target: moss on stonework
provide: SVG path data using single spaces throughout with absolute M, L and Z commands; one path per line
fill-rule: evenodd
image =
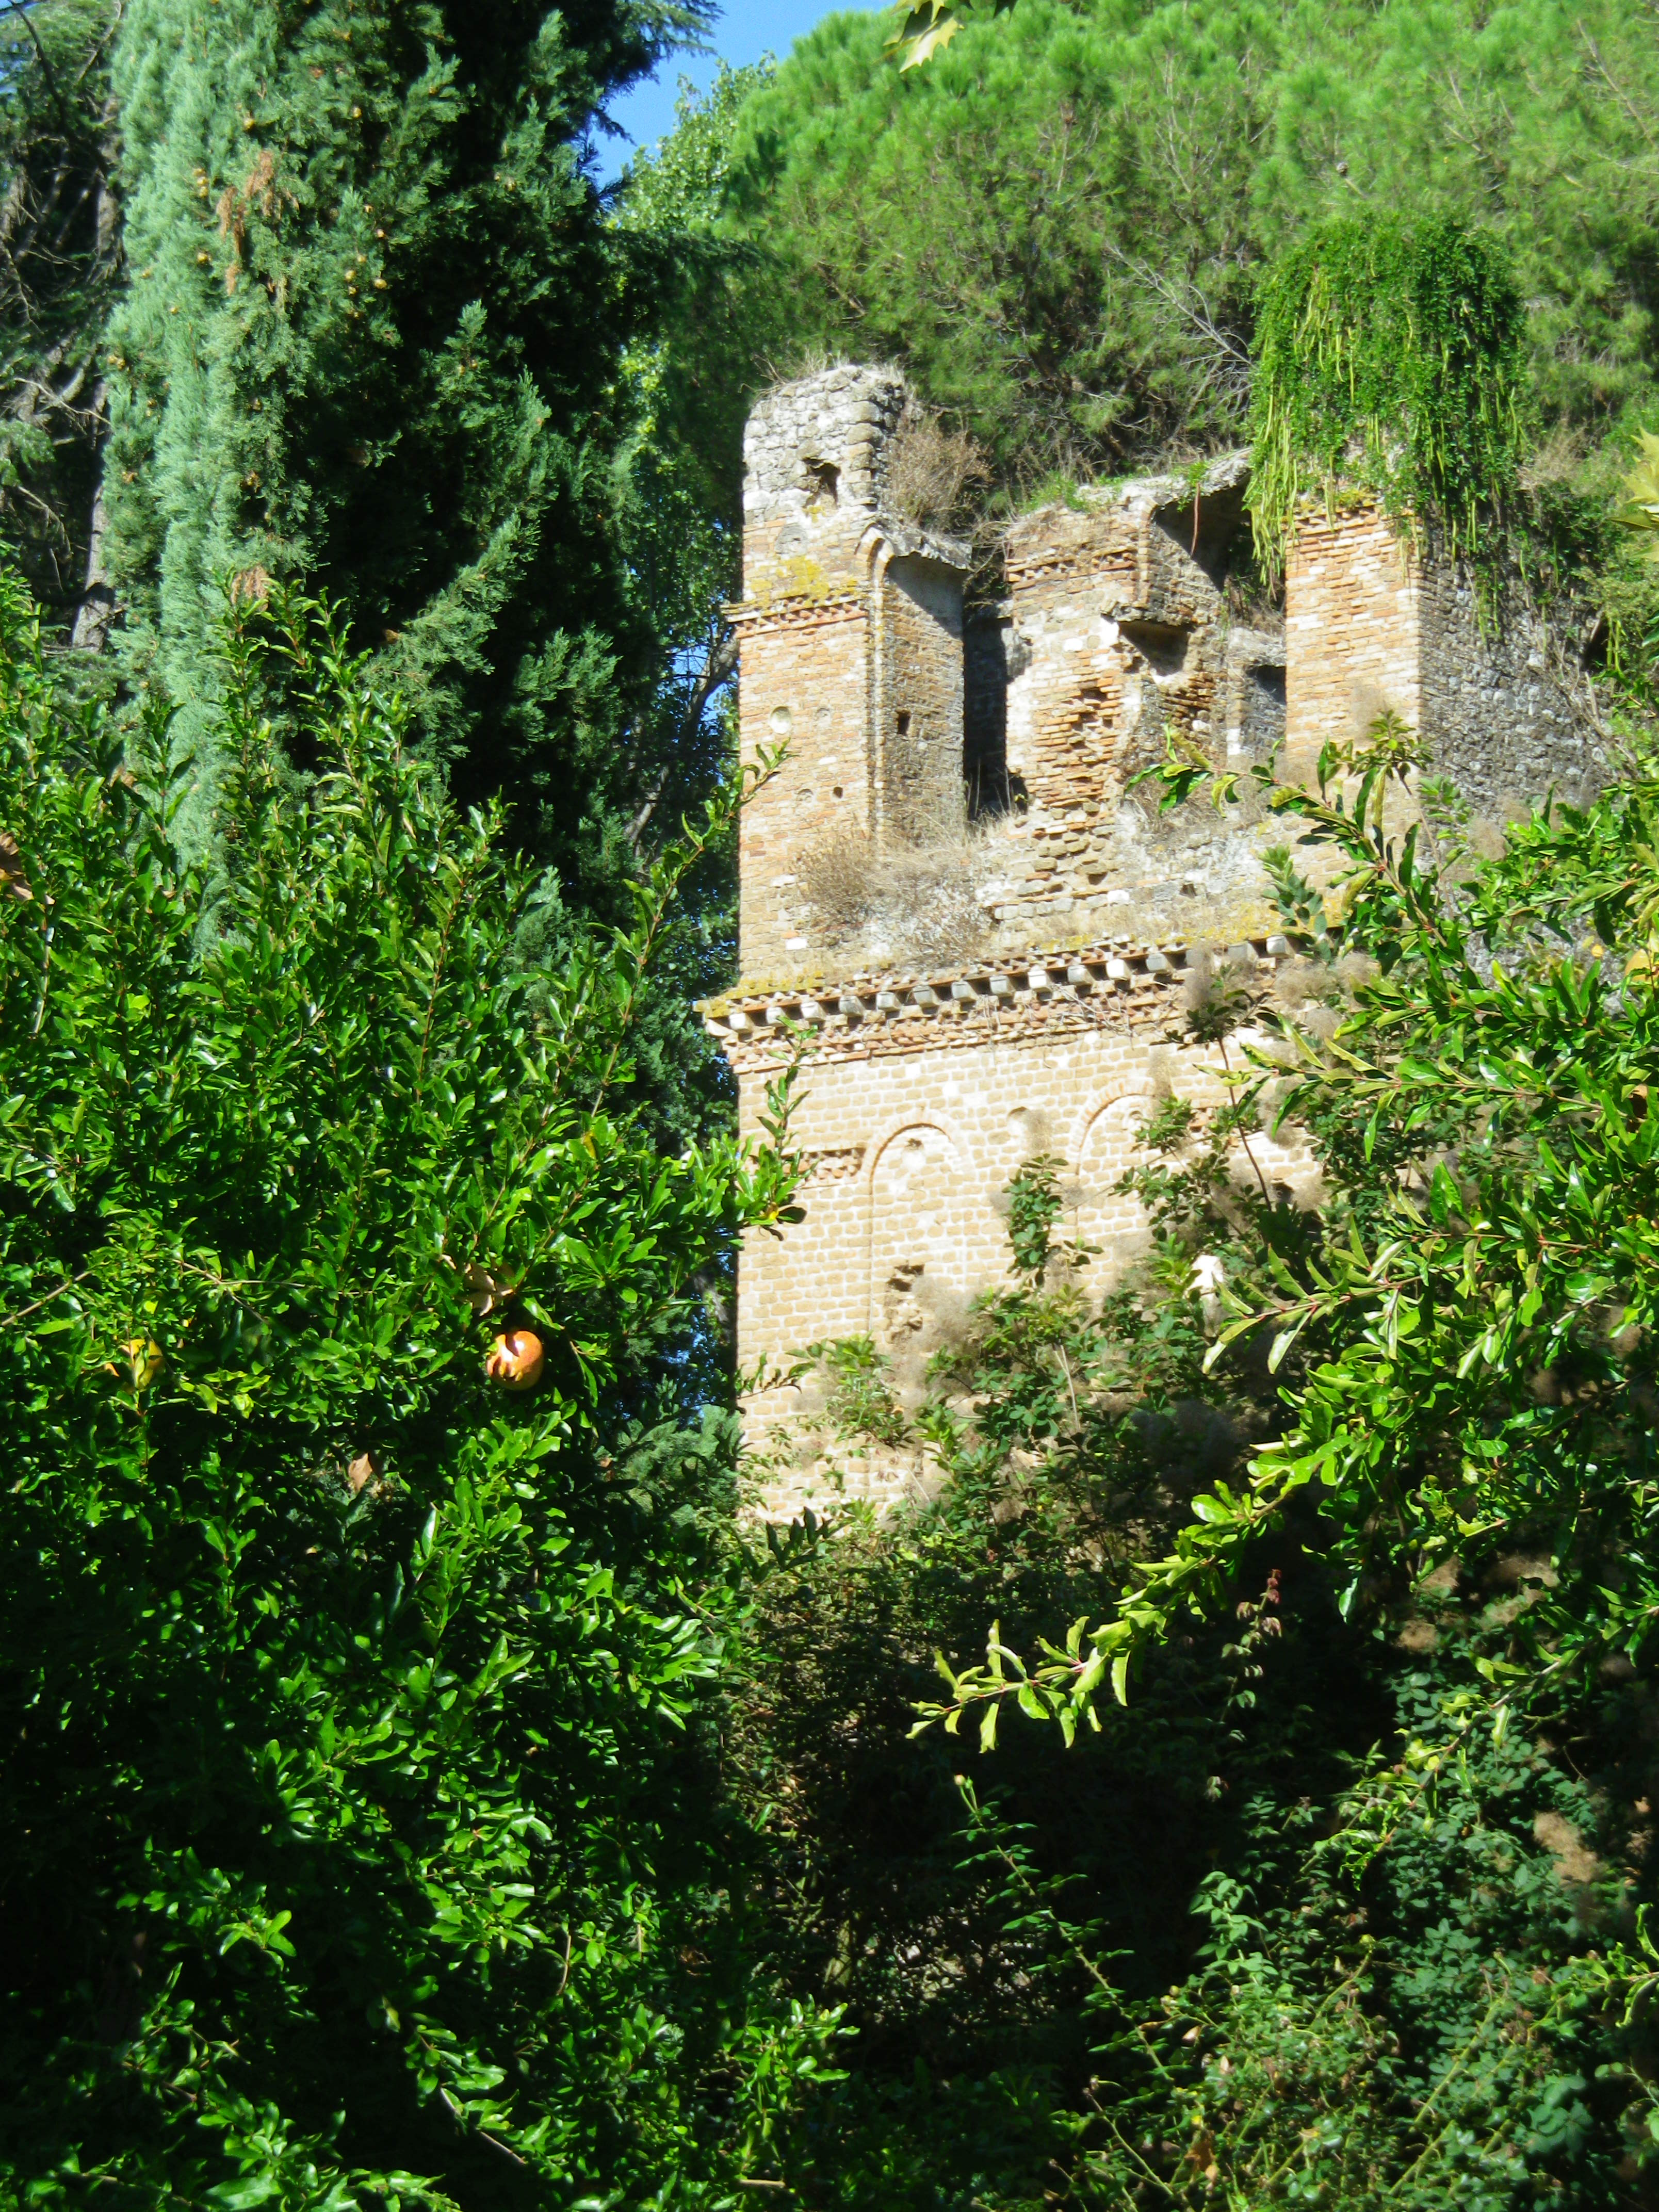
M 832 577 L 817 561 L 807 556 L 791 555 L 763 563 L 750 603 L 765 606 L 784 601 L 809 603 L 843 599 L 854 594 L 859 587 L 856 580 L 851 576 Z
M 1447 216 L 1413 222 L 1375 216 L 1335 220 L 1316 228 L 1275 262 L 1260 285 L 1251 421 L 1253 469 L 1249 500 L 1258 555 L 1271 574 L 1280 574 L 1298 503 L 1316 494 L 1332 508 L 1345 487 L 1374 493 L 1396 527 L 1413 533 L 1425 521 L 1442 531 L 1450 553 L 1480 553 L 1515 489 L 1522 452 L 1520 405 L 1525 306 L 1506 257 L 1494 240 Z
M 729 991 L 727 1000 L 740 1002 L 746 1000 L 815 991 L 823 987 L 827 979 L 823 970 L 800 969 L 763 972 L 741 978 Z

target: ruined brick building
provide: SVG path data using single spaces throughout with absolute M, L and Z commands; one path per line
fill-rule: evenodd
M 1060 1158 L 1071 1229 L 1099 1248 L 1107 1273 L 1131 1257 L 1142 1227 L 1135 1202 L 1115 1194 L 1149 1098 L 1164 1087 L 1212 1105 L 1225 1096 L 1212 1055 L 1182 1042 L 1181 991 L 1200 945 L 1262 974 L 1282 951 L 1259 860 L 1275 836 L 1244 806 L 1220 815 L 1204 799 L 1165 816 L 1138 774 L 1164 760 L 1171 735 L 1217 764 L 1246 765 L 1279 745 L 1285 775 L 1305 775 L 1326 738 L 1359 735 L 1385 707 L 1410 724 L 1489 836 L 1547 789 L 1581 798 L 1598 774 L 1594 716 L 1578 660 L 1519 598 L 1483 626 L 1466 575 L 1401 542 L 1374 504 L 1308 513 L 1288 556 L 1282 614 L 1244 599 L 1235 576 L 1248 538 L 1248 454 L 1194 473 L 1089 489 L 1013 521 L 988 559 L 901 512 L 909 394 L 893 371 L 841 367 L 773 391 L 754 409 L 746 439 L 739 713 L 744 753 L 782 749 L 784 763 L 746 806 L 740 841 L 741 982 L 704 1012 L 735 1068 L 745 1128 L 801 1029 L 811 1038 L 794 1136 L 809 1160 L 799 1224 L 744 1247 L 738 1280 L 739 1364 L 766 1373 L 745 1401 L 750 1435 L 770 1461 L 767 1509 L 782 1514 L 841 1489 L 884 1502 L 915 1474 L 902 1454 L 830 1464 L 813 1424 L 811 1385 L 785 1379 L 799 1349 L 816 1339 L 868 1335 L 912 1376 L 948 1312 L 1006 1273 L 1006 1184 L 1033 1151 Z M 1267 1139 L 1254 1148 L 1272 1173 L 1295 1176 L 1293 1158 Z

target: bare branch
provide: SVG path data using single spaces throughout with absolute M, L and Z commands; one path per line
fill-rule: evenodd
M 692 689 L 681 715 L 676 746 L 632 821 L 628 832 L 630 846 L 636 854 L 665 793 L 677 761 L 696 732 L 710 700 L 735 673 L 738 661 L 736 634 L 726 625 L 717 638 Z

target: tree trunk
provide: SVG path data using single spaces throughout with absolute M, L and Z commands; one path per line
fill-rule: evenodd
M 105 651 L 117 608 L 104 557 L 107 524 L 104 488 L 104 458 L 108 439 L 109 407 L 107 381 L 100 375 L 92 397 L 91 410 L 95 424 L 98 469 L 89 524 L 85 581 L 72 632 L 71 648 L 94 653 Z M 105 108 L 96 216 L 96 254 L 98 267 L 112 290 L 121 254 L 120 211 L 112 181 L 118 150 L 117 108 L 112 95 Z
M 100 378 L 93 396 L 93 411 L 100 426 L 97 434 L 100 460 L 91 512 L 85 581 L 72 632 L 71 645 L 74 649 L 100 653 L 106 649 L 115 611 L 114 599 L 104 560 L 106 518 L 100 453 L 107 442 L 107 391 L 106 380 Z

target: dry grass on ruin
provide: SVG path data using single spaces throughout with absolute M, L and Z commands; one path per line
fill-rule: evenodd
M 823 932 L 843 962 L 872 970 L 963 961 L 987 947 L 995 933 L 994 919 L 978 896 L 978 886 L 994 875 L 988 830 L 948 821 L 928 828 L 915 842 L 878 848 L 860 833 L 847 832 L 823 843 L 799 866 L 799 878 Z
M 979 497 L 992 477 L 981 449 L 964 432 L 947 430 L 938 417 L 913 401 L 908 406 L 887 447 L 884 479 L 886 501 L 894 512 L 922 529 L 971 529 Z

